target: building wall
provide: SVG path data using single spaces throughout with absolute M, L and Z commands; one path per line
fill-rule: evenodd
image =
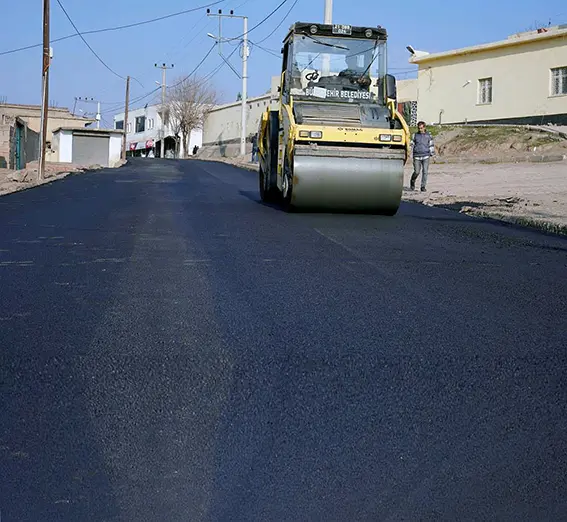
M 41 130 L 41 106 L 9 104 L 0 104 L 0 124 L 4 123 L 13 124 L 17 116 L 26 122 L 30 129 L 39 134 Z M 60 127 L 71 126 L 83 126 L 94 121 L 94 120 L 72 115 L 67 108 L 48 108 L 48 130 L 47 141 L 51 142 L 54 130 Z
M 158 111 L 159 107 L 158 104 L 129 111 L 128 119 L 127 138 L 126 136 L 127 146 L 127 152 L 130 148 L 130 144 L 135 143 L 145 144 L 146 141 L 153 140 L 154 145 L 161 140 L 162 130 L 162 120 Z M 188 154 L 191 155 L 194 146 L 202 146 L 202 139 L 203 131 L 200 129 L 194 129 L 191 133 L 190 137 Z M 136 117 L 145 116 L 146 120 L 145 131 L 136 133 Z M 122 112 L 113 117 L 115 129 L 117 122 L 124 121 L 125 114 Z M 173 137 L 175 133 L 169 124 L 165 130 L 166 137 Z M 183 157 L 185 152 L 181 143 L 180 155 Z M 147 125 L 151 120 L 151 126 Z
M 24 166 L 29 163 L 38 159 L 39 153 L 39 134 L 28 127 L 26 123 L 20 119 L 14 119 L 13 124 L 0 124 L 0 168 L 8 168 L 13 169 L 17 168 L 16 147 L 16 138 L 17 140 L 16 126 L 21 127 L 20 160 L 21 165 Z
M 34 131 L 26 125 L 24 125 L 23 128 L 22 160 L 24 165 L 26 165 L 31 162 L 39 159 L 40 134 Z
M 121 158 L 122 142 L 122 136 L 120 135 L 110 134 L 109 153 L 109 166 L 113 167 L 119 162 Z
M 418 89 L 418 80 L 416 77 L 415 79 L 397 80 L 396 84 L 397 92 L 397 96 L 398 102 L 402 103 L 409 102 L 417 101 Z
M 428 123 L 453 123 L 476 122 L 544 123 L 551 122 L 567 124 L 567 96 L 550 96 L 551 68 L 567 66 L 567 36 L 562 38 L 525 43 L 506 48 L 490 50 L 466 55 L 457 55 L 419 64 L 418 83 L 418 117 Z M 492 78 L 492 103 L 485 105 L 478 104 L 478 89 L 479 79 Z
M 72 154 L 73 134 L 71 130 L 62 130 L 55 134 L 57 145 L 56 155 L 57 159 L 55 161 L 62 163 L 72 163 Z M 51 149 L 54 149 L 53 144 Z
M 238 102 L 231 104 L 225 105 L 215 109 L 209 113 L 205 121 L 203 132 L 203 148 L 214 147 L 221 156 L 233 156 L 239 154 L 241 134 L 241 104 Z M 253 98 L 248 101 L 246 125 L 246 137 L 257 133 L 260 119 L 262 114 L 268 107 L 271 101 L 271 93 L 261 97 Z
M 52 161 L 62 163 L 72 163 L 73 159 L 73 129 L 59 129 L 54 135 L 52 146 L 54 152 Z M 110 133 L 109 144 L 109 166 L 113 167 L 121 160 L 122 140 L 122 135 L 118 133 Z M 93 135 L 98 133 L 93 130 Z M 101 134 L 105 134 L 104 130 Z
M 11 126 L 5 123 L 3 124 L 0 123 L 0 168 L 9 168 L 10 157 L 11 149 Z

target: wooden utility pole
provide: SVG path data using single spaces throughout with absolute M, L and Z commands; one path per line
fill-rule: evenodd
M 44 178 L 45 172 L 45 160 L 48 122 L 49 92 L 49 77 L 50 55 L 50 0 L 43 0 L 43 48 L 42 71 L 42 99 L 41 122 L 41 137 L 38 176 L 40 180 Z
M 122 153 L 122 159 L 125 160 L 126 158 L 127 136 L 128 121 L 129 103 L 130 76 L 127 76 L 126 83 L 125 107 L 125 115 L 123 125 L 123 130 Z

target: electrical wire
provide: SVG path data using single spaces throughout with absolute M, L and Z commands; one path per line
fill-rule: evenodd
M 204 77 L 203 76 L 202 82 L 206 82 L 213 78 L 226 64 L 226 62 L 223 62 L 217 66 L 213 71 Z M 237 46 L 226 58 L 226 60 L 228 60 L 235 54 L 238 49 L 238 47 Z
M 224 2 L 227 0 L 217 0 L 204 5 L 172 13 L 167 15 L 129 24 L 85 31 L 81 35 L 88 35 L 121 30 L 148 24 L 157 22 L 166 19 L 186 14 L 210 7 Z M 0 52 L 0 56 L 11 54 L 22 51 L 38 47 L 42 47 L 44 43 L 40 43 Z M 78 36 L 77 34 L 73 34 L 51 40 L 51 43 L 63 41 Z
M 269 49 L 257 44 L 257 43 L 250 41 L 250 43 L 252 46 L 253 47 L 257 47 L 263 51 L 277 58 L 281 59 L 281 53 L 279 54 Z
M 242 33 L 242 34 L 236 37 L 228 39 L 226 40 L 236 40 L 240 39 L 246 35 L 250 34 L 253 31 L 262 25 L 270 18 L 290 0 L 282 0 L 282 2 L 274 9 L 263 19 L 258 23 L 247 31 L 246 33 Z
M 172 89 L 176 87 L 184 82 L 195 73 L 206 60 L 210 55 L 215 48 L 216 44 L 214 44 L 205 55 L 203 58 L 191 72 L 181 80 L 171 86 L 165 87 L 168 89 Z M 129 107 L 134 104 L 150 96 L 155 93 L 161 89 L 161 87 L 157 87 L 157 88 L 153 90 L 130 101 L 128 105 Z M 111 107 L 102 112 L 106 113 L 113 112 L 123 107 L 121 103 L 114 107 Z
M 121 79 L 125 80 L 126 78 L 117 73 L 111 68 L 102 59 L 90 45 L 86 40 L 77 27 L 64 7 L 60 0 L 56 0 L 59 6 L 62 10 L 68 20 L 75 30 L 77 34 L 92 53 L 102 64 L 102 65 L 114 75 Z
M 130 111 L 131 106 L 147 98 L 153 94 L 158 92 L 162 87 L 158 87 L 143 95 L 137 97 L 129 101 L 128 106 Z M 124 108 L 124 104 L 125 103 L 121 102 L 112 107 L 100 112 L 105 114 L 111 112 L 115 112 L 119 110 Z
M 268 39 L 278 30 L 288 17 L 294 8 L 297 4 L 299 0 L 295 0 L 294 2 L 282 20 L 274 29 L 271 33 L 264 38 L 255 44 L 258 45 L 258 43 L 262 43 Z
M 216 47 L 216 43 L 212 45 L 212 46 L 199 63 L 192 71 L 181 80 L 179 81 L 175 84 L 169 87 L 166 87 L 172 89 L 182 84 L 194 74 L 206 60 L 215 48 Z

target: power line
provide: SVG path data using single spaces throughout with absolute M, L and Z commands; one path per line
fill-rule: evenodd
M 257 44 L 257 43 L 250 41 L 253 47 L 257 47 L 267 53 L 277 58 L 281 58 L 281 54 L 282 53 L 278 54 L 276 52 Z
M 270 18 L 282 7 L 290 0 L 282 0 L 282 2 L 263 19 L 261 21 L 244 33 L 236 37 L 229 39 L 231 40 L 235 40 L 240 39 L 246 35 L 250 34 L 253 31 L 262 25 Z
M 206 60 L 215 48 L 216 47 L 216 43 L 212 45 L 212 46 L 203 58 L 195 68 L 184 78 L 175 84 L 167 88 L 171 89 L 174 88 L 183 83 L 196 72 L 199 68 Z
M 75 30 L 77 34 L 97 59 L 101 62 L 103 66 L 113 74 L 119 78 L 125 80 L 126 78 L 122 76 L 117 73 L 105 63 L 102 59 L 94 50 L 89 44 L 83 36 L 71 18 L 62 4 L 60 0 L 57 0 L 58 5 L 62 10 L 69 21 Z
M 219 64 L 212 72 L 205 76 L 202 80 L 204 82 L 208 81 L 214 77 L 226 64 L 224 61 L 223 63 Z M 225 58 L 228 60 L 234 55 L 239 48 L 237 47 Z
M 129 107 L 147 98 L 161 89 L 161 87 L 158 87 L 145 94 L 133 99 L 129 101 Z M 117 103 L 114 107 L 111 107 L 101 112 L 105 114 L 111 112 L 115 112 L 120 109 L 124 106 L 124 102 L 119 102 L 121 103 Z
M 174 85 L 167 87 L 167 89 L 171 89 L 176 87 L 186 81 L 189 77 L 193 75 L 206 60 L 210 55 L 217 44 L 213 44 L 213 45 L 196 67 L 185 77 Z M 130 101 L 130 106 L 150 96 L 160 90 L 161 86 L 153 90 Z M 116 103 L 119 106 L 107 108 L 103 113 L 114 112 L 122 107 L 121 101 L 120 104 Z
M 85 31 L 81 35 L 88 35 L 121 30 L 157 22 L 166 19 L 182 15 L 204 9 L 224 2 L 227 0 L 217 0 L 217 1 L 209 3 L 205 5 L 172 13 L 167 15 L 129 24 Z M 0 52 L 0 56 L 14 53 L 38 47 L 42 47 L 43 43 L 26 46 L 6 51 Z M 78 36 L 77 34 L 73 34 L 51 40 L 51 43 L 62 41 Z
M 258 45 L 258 43 L 262 43 L 268 39 L 278 30 L 288 17 L 294 8 L 297 4 L 299 0 L 295 0 L 294 2 L 282 20 L 274 29 L 270 34 L 255 44 Z

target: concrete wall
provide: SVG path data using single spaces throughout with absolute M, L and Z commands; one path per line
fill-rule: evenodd
M 14 119 L 13 124 L 0 124 L 0 168 L 7 168 L 14 169 L 17 167 L 16 160 L 16 125 L 22 125 L 21 146 L 20 152 L 21 156 L 20 161 L 22 166 L 38 159 L 39 153 L 39 134 L 30 129 L 23 121 Z
M 419 64 L 418 85 L 418 117 L 429 123 L 447 123 L 480 122 L 538 123 L 543 124 L 548 122 L 567 124 L 567 96 L 551 96 L 551 68 L 567 66 L 567 36 L 557 39 L 525 42 L 520 45 L 468 54 L 458 54 Z M 492 78 L 492 104 L 479 104 L 479 79 Z
M 4 123 L 13 124 L 16 117 L 19 117 L 28 124 L 29 128 L 35 132 L 40 133 L 41 121 L 41 106 L 8 104 L 0 104 L 0 124 Z M 68 109 L 50 107 L 48 111 L 48 130 L 47 141 L 50 142 L 53 137 L 53 131 L 59 127 L 80 126 L 86 125 L 93 120 L 71 115 Z
M 233 140 L 240 140 L 241 132 L 241 103 L 237 102 L 219 107 L 210 112 L 205 121 L 203 140 L 203 144 L 207 145 L 212 143 L 225 142 Z M 258 129 L 259 120 L 262 113 L 268 108 L 270 101 L 270 93 L 264 96 L 250 99 L 247 104 L 246 135 L 255 134 Z
M 119 162 L 121 158 L 122 142 L 122 136 L 120 135 L 111 134 L 109 142 L 109 166 L 113 167 Z
M 0 123 L 0 168 L 9 168 L 10 158 L 11 144 L 10 146 L 11 134 L 10 135 L 11 126 L 5 123 L 3 124 Z
M 55 153 L 54 161 L 61 163 L 72 163 L 72 154 L 73 134 L 71 130 L 60 130 L 59 132 L 55 133 L 54 137 L 55 137 L 54 143 L 57 142 L 57 150 L 52 143 L 52 149 Z
M 31 162 L 39 159 L 40 134 L 34 131 L 30 128 L 28 126 L 24 126 L 23 132 L 23 136 L 22 159 L 24 166 Z
M 417 101 L 418 93 L 418 78 L 415 79 L 397 80 L 396 84 L 397 90 L 397 101 L 401 103 L 413 101 Z

